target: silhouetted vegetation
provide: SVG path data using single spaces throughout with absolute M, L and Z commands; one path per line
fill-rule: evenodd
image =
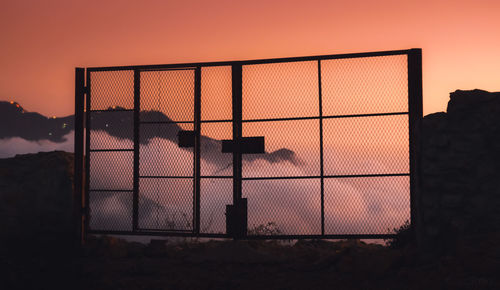
M 397 249 L 399 249 L 409 245 L 414 244 L 414 239 L 415 237 L 413 233 L 413 229 L 409 220 L 406 220 L 404 224 L 398 228 L 393 228 L 392 232 L 389 229 L 389 233 L 393 233 L 397 234 L 393 237 L 395 238 L 387 239 L 385 240 L 387 244 L 390 248 Z
M 279 235 L 283 233 L 275 222 L 269 222 L 266 224 L 261 224 L 252 228 L 248 229 L 248 235 Z

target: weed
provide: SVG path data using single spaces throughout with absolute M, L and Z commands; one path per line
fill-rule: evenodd
M 248 235 L 278 235 L 282 234 L 282 232 L 279 228 L 275 222 L 269 222 L 266 224 L 262 224 L 254 227 L 248 230 Z

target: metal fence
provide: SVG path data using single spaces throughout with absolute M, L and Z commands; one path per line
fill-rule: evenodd
M 421 49 L 395 51 L 244 61 L 76 69 L 75 186 L 77 192 L 83 192 L 81 207 L 84 233 L 245 238 L 249 239 L 344 238 L 384 238 L 392 236 L 391 229 L 399 227 L 408 220 L 415 224 L 415 195 L 418 188 L 418 135 L 422 111 Z

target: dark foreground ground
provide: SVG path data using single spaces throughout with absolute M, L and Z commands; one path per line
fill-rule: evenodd
M 2 251 L 0 275 L 0 289 L 500 289 L 500 251 L 499 247 L 500 235 L 490 235 L 466 239 L 450 248 L 440 249 L 433 254 L 420 254 L 410 244 L 397 249 L 352 240 L 334 242 L 318 241 L 300 241 L 295 244 L 257 241 L 215 241 L 205 242 L 189 241 L 178 243 L 154 241 L 147 245 L 127 242 L 114 238 L 92 238 L 78 255 L 64 247 L 38 248 L 33 243 L 29 249 L 19 244 L 16 250 Z

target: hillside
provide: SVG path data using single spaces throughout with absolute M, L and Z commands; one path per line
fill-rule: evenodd
M 387 247 L 356 241 L 300 241 L 296 243 L 285 242 L 241 241 L 161 240 L 153 240 L 147 245 L 127 241 L 113 237 L 91 237 L 80 252 L 67 247 L 71 238 L 72 154 L 64 152 L 50 152 L 22 155 L 0 161 L 0 272 L 7 289 L 53 289 L 62 286 L 72 289 L 500 289 L 498 274 L 500 267 L 500 221 L 499 217 L 500 143 L 500 94 L 475 90 L 452 92 L 447 112 L 424 117 L 422 141 L 422 183 L 418 209 L 422 224 L 419 232 L 425 246 L 419 248 L 412 242 L 407 240 L 408 232 L 403 230 Z
M 74 115 L 62 117 L 50 116 L 44 116 L 36 112 L 28 112 L 17 102 L 0 101 L 0 140 L 7 140 L 13 138 L 21 138 L 22 140 L 38 142 L 43 141 L 50 141 L 55 146 L 60 143 L 66 142 L 70 132 L 74 132 Z M 123 107 L 113 106 L 101 111 L 93 112 L 90 119 L 92 131 L 91 135 L 96 132 L 94 137 L 97 144 L 91 146 L 109 146 L 122 140 L 133 141 L 133 112 L 123 111 Z M 166 122 L 171 125 L 140 131 L 140 146 L 147 146 L 154 138 L 160 138 L 178 144 L 178 132 L 183 129 L 163 112 L 153 111 L 140 111 L 140 121 Z M 210 163 L 218 164 L 221 168 L 226 168 L 230 161 L 230 155 L 221 155 L 222 142 L 213 138 L 201 135 L 201 142 L 202 157 Z M 244 160 L 253 161 L 260 159 L 273 163 L 288 161 L 296 165 L 301 163 L 295 152 L 287 148 L 281 148 L 274 151 L 261 154 L 244 155 Z M 15 146 L 16 142 L 8 144 Z M 4 150 L 0 149 L 0 156 Z M 9 152 L 16 149 L 9 148 Z M 36 148 L 37 143 L 31 147 Z
M 47 140 L 59 143 L 65 141 L 63 136 L 68 134 L 74 128 L 74 120 L 73 116 L 69 116 L 58 118 L 54 116 L 48 117 L 35 112 L 27 112 L 22 106 L 16 102 L 11 101 L 11 102 L 0 101 L 0 139 L 16 137 L 31 141 Z
M 34 240 L 40 242 L 44 241 L 50 244 L 56 240 L 67 239 L 72 233 L 71 223 L 72 209 L 73 169 L 73 154 L 60 151 L 33 154 L 19 155 L 14 158 L 0 159 L 0 229 L 0 241 L 2 245 L 0 251 L 5 250 L 5 244 L 13 246 L 25 242 L 30 244 Z

